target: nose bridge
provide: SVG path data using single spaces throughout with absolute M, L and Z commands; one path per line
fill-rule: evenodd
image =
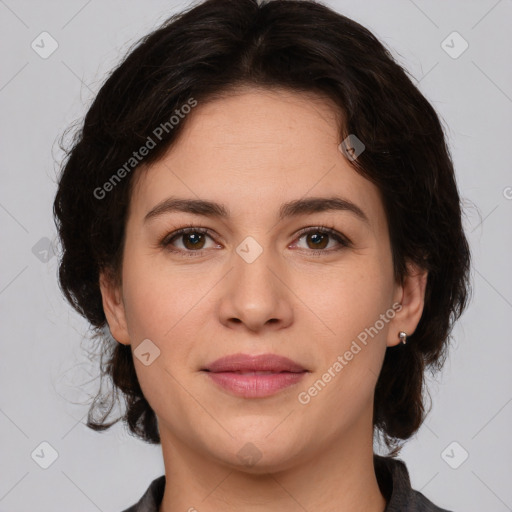
M 272 249 L 261 244 L 253 236 L 248 236 L 237 246 L 232 256 L 233 269 L 228 276 L 221 300 L 220 314 L 222 322 L 226 324 L 242 323 L 251 330 L 258 330 L 269 324 L 283 326 L 291 321 L 292 311 L 289 296 L 283 282 L 275 276 L 281 274 L 279 261 Z
M 233 256 L 235 266 L 234 271 L 235 286 L 241 294 L 257 297 L 259 295 L 265 295 L 270 294 L 274 295 L 275 291 L 274 283 L 272 283 L 272 275 L 271 268 L 276 265 L 276 259 L 272 257 L 271 249 L 267 248 L 264 250 L 259 251 L 250 243 L 245 242 L 237 248 L 236 255 Z
M 237 247 L 233 258 L 235 267 L 234 270 L 233 282 L 234 290 L 239 299 L 244 301 L 246 307 L 250 307 L 251 303 L 256 307 L 260 308 L 265 304 L 269 305 L 276 300 L 276 283 L 273 282 L 273 275 L 269 268 L 276 265 L 276 259 L 271 248 L 266 243 L 264 248 L 254 237 L 248 235 Z

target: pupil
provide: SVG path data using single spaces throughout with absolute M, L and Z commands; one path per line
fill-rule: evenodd
M 203 235 L 201 234 L 187 234 L 186 236 L 185 234 L 186 241 L 185 245 L 189 244 L 193 247 L 197 247 L 200 243 Z
M 317 233 L 310 235 L 310 236 L 313 241 L 313 244 L 318 247 L 327 239 L 326 235 Z M 321 248 L 325 248 L 325 244 L 323 244 Z

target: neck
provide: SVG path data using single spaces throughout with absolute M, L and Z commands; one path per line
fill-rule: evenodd
M 204 452 L 195 451 L 170 436 L 163 428 L 161 434 L 166 476 L 166 486 L 162 503 L 159 512 L 172 512 L 178 510 L 193 512 L 229 512 L 243 510 L 247 512 L 295 512 L 299 510 L 334 510 L 344 512 L 385 512 L 386 502 L 380 491 L 373 464 L 373 440 L 371 436 L 361 437 L 361 430 L 353 429 L 354 436 L 340 436 L 332 442 L 323 443 L 327 448 L 321 453 L 316 452 L 312 457 L 303 456 L 278 469 L 265 467 L 264 471 L 237 467 L 205 457 Z

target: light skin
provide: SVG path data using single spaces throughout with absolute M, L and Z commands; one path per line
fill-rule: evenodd
M 316 510 L 354 512 L 383 512 L 387 504 L 379 489 L 373 466 L 372 419 L 374 390 L 387 348 L 399 344 L 398 331 L 414 332 L 422 314 L 427 273 L 413 266 L 402 284 L 395 279 L 386 216 L 378 188 L 357 173 L 339 149 L 340 138 L 336 107 L 326 98 L 292 91 L 245 88 L 197 106 L 186 120 L 183 133 L 162 159 L 139 172 L 130 203 L 120 285 L 103 274 L 100 281 L 105 313 L 114 339 L 135 349 L 146 338 L 159 347 L 160 355 L 147 367 L 134 355 L 134 364 L 142 390 L 158 418 L 167 483 L 160 512 L 196 510 L 200 512 L 238 511 L 259 512 Z M 235 353 L 257 354 L 272 353 L 291 358 L 309 371 L 299 383 L 266 398 L 241 398 L 217 386 L 201 369 L 218 358 Z M 309 389 L 349 349 L 353 340 L 395 305 L 402 305 L 389 321 L 307 405 L 300 404 L 298 394 Z M 148 213 L 170 197 L 214 202 L 223 205 L 229 215 L 225 217 L 167 210 L 146 217 Z M 357 208 L 307 212 L 278 218 L 282 204 L 298 200 L 340 197 Z M 264 251 L 249 264 L 235 249 L 250 235 Z M 247 465 L 237 454 L 248 442 L 255 446 L 261 456 L 254 465 Z M 171 237 L 173 231 L 191 225 L 209 230 L 207 234 L 195 233 Z M 351 242 L 344 246 L 335 237 L 318 233 L 318 226 L 327 226 Z M 159 243 L 165 237 L 172 242 L 166 248 Z M 358 207 L 367 219 L 355 213 Z

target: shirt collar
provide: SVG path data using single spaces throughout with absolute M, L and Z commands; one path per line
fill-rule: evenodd
M 412 489 L 408 472 L 405 463 L 399 459 L 374 454 L 374 464 L 376 476 L 380 489 L 387 502 L 386 512 L 449 512 L 434 505 L 422 494 Z M 165 474 L 152 481 L 145 493 L 137 503 L 123 512 L 158 512 L 163 498 L 165 486 Z

